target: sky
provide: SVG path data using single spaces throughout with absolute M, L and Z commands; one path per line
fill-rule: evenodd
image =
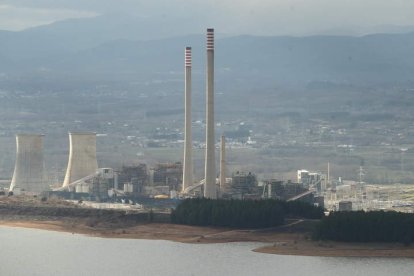
M 329 32 L 341 32 L 345 30 L 367 30 L 385 25 L 408 26 L 414 26 L 414 0 L 408 0 L 249 0 L 139 0 L 0 0 L 0 29 L 7 30 L 20 30 L 31 27 L 50 23 L 60 20 L 71 18 L 91 17 L 111 13 L 126 13 L 145 18 L 160 16 L 175 18 L 187 18 L 200 21 L 208 26 L 213 26 L 220 29 L 224 33 L 266 35 L 305 35 Z

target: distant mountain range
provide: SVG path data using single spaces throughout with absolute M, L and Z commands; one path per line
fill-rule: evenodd
M 175 30 L 176 26 L 162 26 L 162 22 L 156 26 L 145 27 L 139 19 L 112 20 L 104 16 L 94 18 L 69 20 L 18 32 L 0 31 L 0 73 L 10 76 L 22 76 L 42 73 L 61 76 L 92 75 L 97 76 L 101 75 L 111 76 L 116 79 L 125 74 L 136 74 L 167 73 L 181 70 L 183 66 L 183 48 L 188 45 L 193 46 L 194 69 L 202 72 L 204 65 L 204 34 L 185 36 L 177 36 L 181 33 Z M 377 34 L 360 37 L 342 36 L 278 37 L 241 36 L 233 37 L 219 37 L 216 42 L 216 60 L 217 70 L 230 78 L 250 78 L 261 81 L 295 83 L 327 82 L 340 83 L 361 83 L 365 84 L 414 81 L 414 32 L 401 34 Z M 165 31 L 160 33 L 165 37 L 171 34 L 169 38 L 158 38 L 145 35 L 155 28 Z M 205 31 L 200 27 L 201 32 Z

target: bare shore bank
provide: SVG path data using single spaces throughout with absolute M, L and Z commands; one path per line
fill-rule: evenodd
M 343 243 L 325 241 L 321 242 L 310 240 L 312 230 L 319 221 L 297 219 L 289 221 L 286 225 L 268 229 L 248 230 L 232 229 L 220 227 L 203 227 L 180 225 L 169 223 L 170 219 L 168 212 L 155 212 L 145 211 L 137 213 L 130 213 L 123 210 L 112 210 L 85 208 L 80 205 L 57 199 L 50 199 L 46 201 L 32 197 L 0 197 L 0 226 L 32 228 L 53 231 L 59 231 L 105 238 L 151 239 L 166 240 L 188 243 L 216 243 L 239 242 L 262 242 L 269 245 L 253 250 L 262 253 L 289 255 L 316 256 L 349 257 L 405 257 L 414 258 L 414 246 L 405 246 L 401 244 L 383 243 Z
M 308 239 L 308 235 L 301 233 L 284 233 L 272 231 L 238 230 L 225 229 L 221 228 L 188 226 L 165 223 L 148 223 L 125 228 L 119 228 L 91 227 L 79 221 L 76 222 L 72 221 L 0 221 L 0 226 L 32 228 L 46 230 L 67 232 L 105 238 L 151 239 L 157 239 L 188 243 L 213 243 L 236 242 L 263 242 L 270 245 L 253 250 L 256 252 L 272 254 L 287 255 L 314 256 L 337 257 L 393 257 L 414 258 L 414 246 L 404 246 L 400 244 L 373 243 L 367 244 L 312 241 Z

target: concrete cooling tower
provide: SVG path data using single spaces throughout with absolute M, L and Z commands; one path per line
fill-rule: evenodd
M 96 155 L 96 133 L 86 132 L 73 132 L 69 133 L 70 145 L 69 159 L 66 173 L 65 177 L 62 188 L 63 187 L 67 186 L 73 182 L 90 175 L 95 174 L 98 167 Z
M 44 180 L 43 140 L 44 135 L 38 134 L 18 134 L 16 137 L 16 148 L 17 146 L 15 167 L 10 188 L 12 192 L 16 187 L 26 191 L 35 192 L 41 192 L 47 189 L 47 186 Z

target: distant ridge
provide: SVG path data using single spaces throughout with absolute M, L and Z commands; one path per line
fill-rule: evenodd
M 200 71 L 204 69 L 203 40 L 202 35 L 178 36 L 167 38 L 153 38 L 143 35 L 160 25 L 145 29 L 141 20 L 128 18 L 115 22 L 107 16 L 99 16 L 94 18 L 70 20 L 17 32 L 0 31 L 0 73 L 13 74 L 32 74 L 41 70 L 52 74 L 65 75 L 77 74 L 98 76 L 102 74 L 116 78 L 125 73 L 148 74 L 152 72 L 165 73 L 182 70 L 181 58 L 183 46 L 192 45 L 194 49 L 194 69 Z M 341 36 L 277 37 L 242 36 L 228 37 L 217 40 L 216 62 L 218 70 L 224 72 L 228 78 L 251 77 L 262 81 L 293 82 L 304 82 L 325 81 L 343 83 L 375 83 L 412 81 L 414 77 L 414 32 L 400 34 L 378 34 L 359 37 Z M 126 30 L 118 32 L 121 26 L 133 25 L 134 32 Z M 167 29 L 176 29 L 174 25 Z

